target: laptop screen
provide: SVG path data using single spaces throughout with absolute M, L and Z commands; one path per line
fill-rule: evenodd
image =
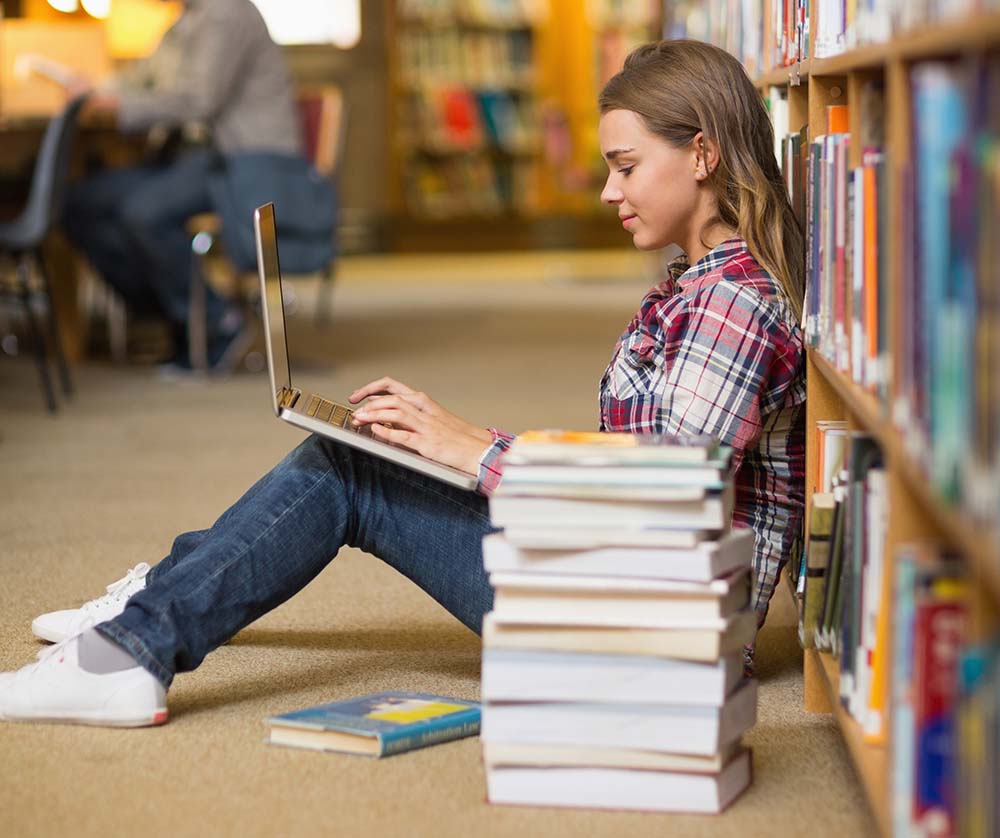
M 290 389 L 290 377 L 277 243 L 273 204 L 269 203 L 255 209 L 254 223 L 257 251 L 258 270 L 261 287 L 261 295 L 269 371 L 273 390 L 274 405 L 276 414 L 280 412 L 280 395 L 282 391 Z

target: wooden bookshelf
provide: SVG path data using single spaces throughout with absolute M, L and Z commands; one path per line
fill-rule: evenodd
M 596 140 L 597 94 L 609 70 L 634 45 L 657 37 L 660 15 L 650 0 L 543 0 L 477 0 L 471 3 L 436 0 L 394 0 L 389 17 L 390 126 L 393 139 L 389 169 L 392 248 L 495 249 L 562 246 L 607 247 L 628 243 L 599 202 L 603 163 Z
M 814 676 L 810 684 L 815 686 L 825 701 L 825 707 L 817 707 L 815 711 L 831 713 L 835 717 L 856 771 L 866 792 L 874 817 L 884 835 L 891 835 L 888 756 L 885 748 L 867 743 L 860 726 L 841 705 L 839 697 L 839 663 L 831 655 L 808 648 L 805 652 L 805 666 Z
M 816 473 L 815 426 L 819 420 L 845 420 L 850 430 L 871 435 L 881 446 L 889 482 L 889 519 L 884 565 L 891 570 L 896 547 L 911 541 L 935 544 L 962 557 L 973 592 L 971 611 L 973 639 L 989 638 L 1000 625 L 1000 523 L 978 517 L 940 494 L 925 470 L 920 442 L 905 430 L 894 410 L 896 392 L 891 373 L 882 394 L 859 384 L 817 350 L 807 352 L 807 478 Z M 773 86 L 787 89 L 790 133 L 807 127 L 810 138 L 826 133 L 826 107 L 831 104 L 848 104 L 852 139 L 863 118 L 855 99 L 866 80 L 881 80 L 885 97 L 885 149 L 890 161 L 888 230 L 898 230 L 902 222 L 899 169 L 912 161 L 910 72 L 914 64 L 926 60 L 960 59 L 1000 49 L 1000 11 L 972 15 L 896 35 L 885 43 L 867 45 L 828 58 L 804 60 L 788 66 L 775 67 L 756 76 L 755 83 L 765 96 Z M 839 700 L 839 661 L 827 654 L 810 649 L 804 652 L 804 693 L 807 710 L 834 714 L 883 836 L 892 834 L 891 809 L 892 766 L 889 746 L 892 726 L 886 721 L 883 745 L 872 745 Z M 904 269 L 901 237 L 890 233 L 887 257 L 889 346 L 897 347 L 903 327 L 898 302 Z M 848 167 L 861 166 L 860 142 L 851 142 Z M 894 648 L 890 619 L 886 649 Z M 888 720 L 893 708 L 886 707 Z

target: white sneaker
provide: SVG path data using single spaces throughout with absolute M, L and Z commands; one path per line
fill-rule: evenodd
M 143 562 L 130 569 L 124 577 L 106 586 L 107 593 L 98 598 L 88 601 L 79 608 L 50 612 L 37 617 L 32 623 L 32 632 L 37 638 L 57 643 L 74 636 L 95 625 L 113 618 L 121 614 L 132 595 L 145 588 L 145 578 L 150 569 L 149 565 Z
M 78 665 L 78 638 L 73 638 L 40 651 L 37 663 L 30 664 L 15 672 L 0 674 L 0 720 L 63 722 L 91 725 L 122 727 L 135 727 L 164 724 L 167 720 L 166 691 L 158 680 L 140 666 L 107 674 L 96 674 L 85 671 Z

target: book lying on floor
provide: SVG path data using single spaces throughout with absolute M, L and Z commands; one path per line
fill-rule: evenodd
M 494 573 L 489 576 L 494 590 L 494 613 L 501 621 L 539 624 L 611 625 L 656 628 L 665 628 L 692 621 L 719 620 L 746 607 L 750 600 L 749 568 L 743 568 L 727 576 L 705 583 L 655 579 L 620 578 L 612 576 L 578 576 L 547 574 Z
M 608 809 L 624 809 L 711 814 L 720 813 L 750 785 L 752 775 L 750 750 L 742 750 L 716 774 L 690 773 L 619 768 L 498 766 L 486 768 L 487 793 L 490 803 L 556 806 Z
M 485 616 L 483 627 L 483 647 L 501 649 L 542 650 L 588 652 L 601 654 L 652 655 L 698 661 L 711 661 L 741 649 L 746 644 L 752 642 L 756 633 L 757 614 L 750 610 L 743 610 L 725 619 L 707 621 L 703 623 L 679 623 L 669 628 L 638 628 L 630 626 L 542 625 L 503 622 L 492 612 Z
M 404 692 L 383 692 L 316 706 L 267 718 L 270 727 L 268 742 L 272 744 L 381 757 L 477 734 L 479 730 L 481 712 L 479 702 L 427 694 Z
M 660 433 L 596 432 L 561 430 L 530 430 L 522 433 L 515 439 L 505 457 L 505 462 L 521 464 L 528 463 L 564 463 L 591 465 L 603 464 L 614 465 L 655 465 L 690 462 L 702 463 L 720 458 L 721 447 L 716 439 L 710 436 L 675 436 Z
M 686 661 L 649 656 L 599 655 L 580 653 L 505 650 L 486 647 L 482 656 L 482 699 L 488 702 L 516 701 L 521 702 L 541 702 L 548 701 L 623 702 L 720 706 L 743 679 L 743 656 L 737 653 L 712 663 Z
M 747 679 L 727 699 L 723 707 L 711 706 L 616 703 L 567 702 L 521 703 L 490 703 L 484 716 L 481 737 L 482 741 L 509 744 L 558 745 L 643 749 L 671 753 L 710 756 L 737 739 L 756 722 L 757 682 Z
M 611 748 L 568 745 L 562 746 L 483 742 L 483 759 L 487 768 L 498 766 L 548 766 L 610 768 L 623 768 L 643 770 L 668 771 L 703 774 L 718 774 L 742 748 L 739 740 L 735 740 L 710 756 L 702 756 L 657 752 L 639 749 Z
M 754 535 L 750 529 L 733 531 L 717 541 L 705 541 L 693 548 L 673 549 L 650 547 L 624 547 L 612 546 L 589 549 L 536 549 L 520 547 L 500 533 L 489 534 L 483 541 L 484 567 L 489 572 L 514 571 L 518 572 L 656 578 L 706 582 L 752 563 Z

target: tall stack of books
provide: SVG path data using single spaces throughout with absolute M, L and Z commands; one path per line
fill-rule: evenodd
M 679 438 L 657 435 L 532 431 L 517 438 L 506 456 L 503 482 L 490 501 L 492 523 L 505 529 L 484 539 L 484 563 L 495 591 L 494 609 L 483 622 L 482 734 L 489 800 L 496 803 L 715 813 L 723 810 L 751 781 L 751 755 L 739 740 L 756 719 L 757 682 L 744 676 L 742 648 L 755 637 L 756 619 L 749 607 L 753 536 L 748 530 L 730 531 L 733 490 L 729 449 L 708 438 Z

